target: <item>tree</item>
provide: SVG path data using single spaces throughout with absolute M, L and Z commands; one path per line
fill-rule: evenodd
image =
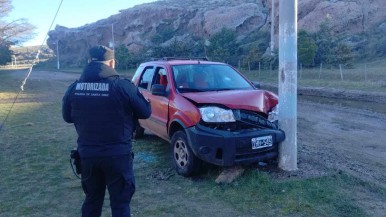
M 337 38 L 333 36 L 330 29 L 331 29 L 330 24 L 328 16 L 321 24 L 320 26 L 320 30 L 315 34 L 315 39 L 317 47 L 317 53 L 316 51 L 315 61 L 317 64 L 321 63 L 325 63 L 329 64 L 333 63 L 333 50 L 336 43 Z
M 314 64 L 314 60 L 316 55 L 317 47 L 314 41 L 310 35 L 304 30 L 300 30 L 298 34 L 298 54 L 299 62 L 300 62 L 305 66 L 311 66 Z
M 158 46 L 153 48 L 152 57 L 158 58 L 165 57 L 190 57 L 192 54 L 193 46 L 192 46 L 188 43 L 176 39 L 172 39 L 167 45 Z
M 257 69 L 259 65 L 260 57 L 258 46 L 256 44 L 252 44 L 250 48 L 249 47 L 249 51 L 245 57 L 243 63 L 243 67 L 248 67 L 251 69 Z
M 335 65 L 344 64 L 347 66 L 351 67 L 353 63 L 353 54 L 351 48 L 347 45 L 343 43 L 340 43 L 335 49 L 334 51 L 335 55 L 334 63 Z
M 210 56 L 213 60 L 220 61 L 225 61 L 225 62 L 229 61 L 231 57 L 235 54 L 237 50 L 236 35 L 235 31 L 233 31 L 229 29 L 223 28 L 221 31 L 213 35 L 209 40 L 210 44 L 208 47 L 208 56 Z
M 386 54 L 386 38 L 385 33 L 383 33 L 376 42 L 376 45 L 374 49 L 376 53 L 376 55 L 382 56 Z
M 129 51 L 125 45 L 122 44 L 116 48 L 115 51 L 115 58 L 117 62 L 117 68 L 120 69 L 127 69 L 130 56 L 130 55 Z
M 362 54 L 362 58 L 375 57 L 383 57 L 386 53 L 386 29 L 379 28 L 377 29 L 372 31 L 367 32 L 364 34 L 364 38 L 367 38 L 366 43 L 363 47 L 364 47 Z
M 173 37 L 175 32 L 173 28 L 169 27 L 162 27 L 164 28 L 160 28 L 160 29 L 157 33 L 151 40 L 152 42 L 156 44 L 160 44 L 165 42 L 169 40 Z
M 7 63 L 12 61 L 12 54 L 13 54 L 11 50 L 10 51 L 10 46 L 5 44 L 1 44 L 3 45 L 0 45 L 0 65 L 6 65 Z
M 0 64 L 5 64 L 7 59 L 8 61 L 11 56 L 6 56 L 12 53 L 9 50 L 11 45 L 18 44 L 27 41 L 33 37 L 33 32 L 35 28 L 33 25 L 29 24 L 26 19 L 20 19 L 14 20 L 9 22 L 4 20 L 4 19 L 12 10 L 11 0 L 0 0 L 0 45 L 1 49 L 0 50 L 1 54 L 0 55 L 2 59 Z

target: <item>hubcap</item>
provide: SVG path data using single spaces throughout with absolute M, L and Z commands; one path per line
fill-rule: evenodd
M 180 140 L 178 140 L 175 142 L 174 149 L 174 157 L 177 164 L 180 168 L 184 168 L 187 165 L 188 161 L 188 152 L 187 147 L 184 141 Z

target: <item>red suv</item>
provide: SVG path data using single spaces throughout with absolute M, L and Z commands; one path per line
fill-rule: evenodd
M 136 71 L 132 79 L 133 82 L 150 102 L 152 109 L 152 114 L 150 118 L 145 120 L 139 120 L 139 125 L 136 130 L 135 137 L 140 138 L 146 129 L 163 139 L 172 143 L 170 148 L 173 162 L 178 175 L 190 176 L 200 171 L 202 161 L 221 166 L 244 165 L 278 158 L 278 144 L 286 138 L 283 131 L 278 129 L 277 112 L 278 99 L 274 93 L 259 89 L 256 84 L 250 81 L 234 68 L 227 64 L 202 60 L 162 58 L 163 59 L 142 63 Z

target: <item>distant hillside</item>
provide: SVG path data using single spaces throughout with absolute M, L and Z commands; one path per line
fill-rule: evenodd
M 161 0 L 153 3 L 149 3 L 122 10 L 118 13 L 102 20 L 76 28 L 69 28 L 58 26 L 49 33 L 48 46 L 55 50 L 58 41 L 62 63 L 70 65 L 84 65 L 88 47 L 98 44 L 108 45 L 115 41 L 115 47 L 122 45 L 132 52 L 147 54 L 146 49 L 156 46 L 166 46 L 176 40 L 197 44 L 219 32 L 223 28 L 234 30 L 237 35 L 237 40 L 241 45 L 251 43 L 259 36 L 265 37 L 269 33 L 271 22 L 271 0 Z M 372 33 L 378 31 L 386 31 L 386 8 L 385 0 L 298 0 L 298 28 L 311 32 L 315 32 L 319 30 L 321 23 L 327 19 L 333 33 L 345 38 L 352 48 L 358 51 L 368 44 Z M 276 39 L 278 32 L 278 3 L 276 3 L 275 28 Z M 266 48 L 269 42 L 265 40 Z M 373 47 L 380 47 L 376 43 Z M 378 37 L 383 37 L 381 32 Z

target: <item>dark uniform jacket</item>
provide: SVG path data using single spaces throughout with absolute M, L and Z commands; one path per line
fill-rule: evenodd
M 130 80 L 121 79 L 115 70 L 104 64 L 96 62 L 91 62 L 84 70 L 79 80 L 70 85 L 63 99 L 62 115 L 64 120 L 69 123 L 74 123 L 78 136 L 78 150 L 81 158 L 110 156 L 131 154 L 131 140 L 133 131 L 135 128 L 136 118 L 145 119 L 149 117 L 151 113 L 150 104 L 142 95 Z

